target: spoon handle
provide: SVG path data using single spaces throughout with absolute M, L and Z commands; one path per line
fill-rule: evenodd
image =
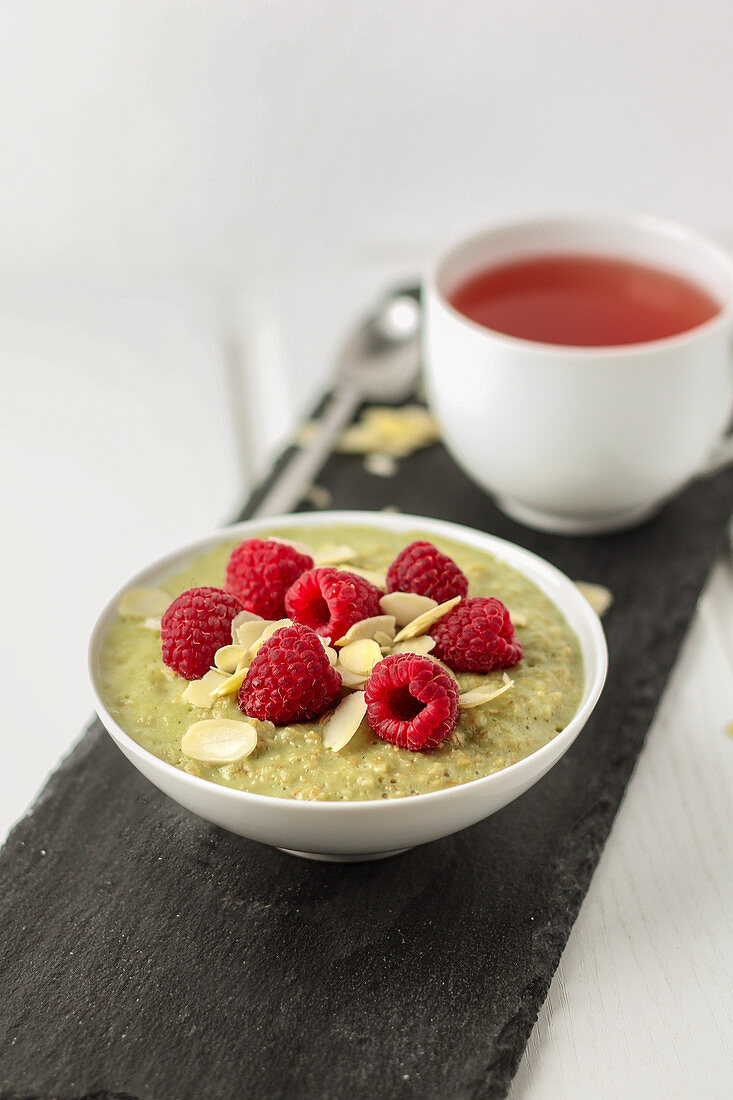
M 349 381 L 341 381 L 332 395 L 323 414 L 316 420 L 317 432 L 313 439 L 293 455 L 274 485 L 255 509 L 253 518 L 267 517 L 292 512 L 311 487 L 330 454 L 340 434 L 350 421 L 364 398 L 361 389 Z

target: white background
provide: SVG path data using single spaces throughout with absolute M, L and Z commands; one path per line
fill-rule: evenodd
M 733 245 L 731 110 L 733 106 L 733 8 L 726 0 L 649 2 L 641 0 L 459 0 L 287 0 L 214 1 L 4 0 L 0 8 L 0 329 L 4 715 L 0 777 L 0 835 L 18 817 L 92 709 L 84 671 L 85 640 L 98 607 L 126 576 L 152 556 L 227 518 L 327 373 L 339 341 L 359 310 L 391 280 L 417 272 L 437 248 L 469 227 L 513 214 L 572 207 L 640 209 L 683 220 Z M 722 729 L 733 716 L 733 588 L 722 570 L 700 615 L 612 835 L 513 1090 L 521 1097 L 721 1097 L 733 1091 L 731 1036 L 733 825 L 730 808 L 733 744 Z

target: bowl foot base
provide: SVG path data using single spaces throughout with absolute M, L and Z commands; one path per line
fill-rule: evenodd
M 398 855 L 410 850 L 406 848 L 391 851 L 361 854 L 331 854 L 299 851 L 281 848 L 279 850 L 296 857 L 317 861 L 332 862 L 358 862 L 379 860 Z
M 591 535 L 623 530 L 640 524 L 653 515 L 661 507 L 658 503 L 597 518 L 568 518 L 559 516 L 526 506 L 510 497 L 495 495 L 494 500 L 499 509 L 511 518 L 533 529 L 552 533 L 568 535 Z

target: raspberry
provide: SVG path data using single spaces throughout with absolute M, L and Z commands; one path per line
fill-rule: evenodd
M 280 725 L 317 718 L 334 705 L 340 697 L 341 676 L 330 664 L 318 634 L 306 626 L 295 624 L 278 630 L 261 646 L 252 663 L 238 694 L 239 707 L 247 716 Z
M 468 590 L 468 580 L 453 560 L 426 541 L 414 541 L 402 550 L 393 561 L 387 573 L 387 592 L 407 591 L 430 597 L 441 603 L 456 596 L 466 597 Z
M 260 615 L 266 619 L 275 620 L 285 617 L 284 597 L 288 589 L 301 573 L 313 566 L 312 558 L 286 543 L 271 539 L 250 538 L 243 541 L 232 551 L 226 569 L 226 588 L 237 596 L 245 609 Z
M 372 729 L 380 738 L 413 751 L 436 748 L 454 730 L 457 717 L 459 689 L 454 678 L 429 657 L 410 653 L 389 655 L 375 666 L 365 688 L 368 721 Z
M 382 613 L 379 601 L 383 593 L 366 579 L 355 574 L 329 567 L 321 567 L 304 572 L 286 593 L 285 602 L 287 613 L 290 618 L 315 630 L 319 635 L 334 640 L 340 639 L 354 622 Z
M 186 590 L 173 600 L 162 616 L 161 624 L 162 656 L 165 664 L 187 680 L 200 679 L 213 663 L 214 655 L 219 648 L 231 643 L 231 621 L 243 609 L 240 601 L 231 593 L 219 588 L 206 586 Z
M 455 670 L 485 673 L 498 668 L 505 668 L 516 664 L 523 656 L 522 646 L 517 638 L 508 610 L 500 600 L 492 597 L 474 597 L 463 601 L 436 623 L 430 632 L 437 644 L 432 654 Z

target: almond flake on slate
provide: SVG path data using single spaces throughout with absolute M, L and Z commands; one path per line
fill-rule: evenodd
M 225 679 L 214 691 L 214 698 L 220 698 L 238 692 L 247 675 L 249 669 L 249 665 L 241 665 L 236 671 Z
M 139 624 L 142 628 L 160 632 L 162 627 L 161 619 L 157 618 L 147 618 Z
M 312 504 L 314 508 L 320 510 L 327 509 L 333 501 L 331 492 L 324 486 L 317 484 L 313 484 L 304 497 L 304 502 Z
M 351 547 L 343 544 L 339 545 L 330 544 L 323 547 L 319 550 L 313 552 L 314 563 L 318 566 L 332 565 L 349 562 L 359 556 L 357 551 Z
M 360 676 L 368 677 L 376 663 L 382 659 L 381 647 L 373 639 L 362 639 L 347 644 L 339 652 L 339 664 L 353 673 Z
M 248 651 L 254 642 L 258 640 L 268 625 L 267 621 L 261 619 L 243 622 L 237 628 L 234 644 L 238 645 L 246 651 Z
M 603 616 L 609 609 L 613 602 L 613 596 L 610 590 L 606 587 L 602 585 L 588 582 L 576 581 L 575 583 L 577 588 L 585 598 L 599 617 Z
M 214 658 L 214 663 L 217 669 L 226 674 L 231 674 L 236 671 L 246 652 L 244 646 L 233 644 L 221 647 L 216 652 Z
M 342 433 L 337 448 L 341 453 L 368 454 L 375 451 L 397 458 L 402 458 L 436 441 L 440 437 L 437 423 L 425 407 L 417 405 L 409 405 L 398 408 L 387 406 L 369 406 L 363 412 L 358 422 L 350 426 Z
M 376 633 L 382 633 L 391 640 L 395 632 L 395 620 L 394 615 L 386 615 L 371 616 L 358 621 L 351 626 L 343 637 L 333 643 L 337 646 L 341 646 L 364 639 L 375 639 Z
M 160 618 L 174 598 L 162 590 L 139 587 L 129 589 L 121 595 L 118 605 L 118 611 L 121 616 L 146 619 L 151 618 Z
M 396 625 L 402 628 L 422 614 L 438 606 L 437 601 L 429 597 L 410 592 L 392 592 L 380 598 L 380 605 L 384 613 L 395 616 Z
M 386 478 L 394 477 L 398 473 L 399 466 L 396 458 L 387 453 L 379 452 L 371 452 L 364 457 L 363 464 L 366 471 L 374 476 Z
M 472 689 L 464 693 L 459 695 L 459 706 L 464 709 L 470 709 L 484 704 L 500 696 L 515 685 L 505 672 L 502 678 L 504 681 L 502 687 L 493 690 L 481 687 Z
M 436 642 L 431 636 L 427 634 L 398 643 L 392 647 L 391 653 L 413 653 L 423 655 L 428 655 L 435 648 Z
M 369 676 L 358 675 L 339 663 L 335 666 L 340 675 L 344 686 L 351 689 L 358 689 L 364 686 Z
M 217 669 L 209 669 L 201 679 L 189 682 L 181 697 L 191 705 L 202 708 L 210 708 L 215 700 L 214 692 L 227 678 L 225 674 Z
M 257 747 L 258 735 L 256 729 L 250 723 L 236 720 L 216 718 L 194 723 L 183 737 L 181 747 L 184 754 L 190 758 L 204 762 L 218 764 L 226 764 L 235 763 L 250 754 Z
M 386 574 L 370 570 L 364 569 L 345 563 L 340 563 L 334 566 L 337 570 L 341 570 L 353 573 L 367 580 L 376 587 L 385 590 L 386 588 Z
M 394 640 L 397 643 L 426 633 L 432 625 L 454 608 L 461 600 L 461 596 L 456 596 L 419 615 L 399 631 Z
M 347 745 L 357 731 L 366 713 L 365 695 L 363 691 L 357 691 L 342 699 L 325 725 L 323 732 L 323 745 L 336 753 Z

